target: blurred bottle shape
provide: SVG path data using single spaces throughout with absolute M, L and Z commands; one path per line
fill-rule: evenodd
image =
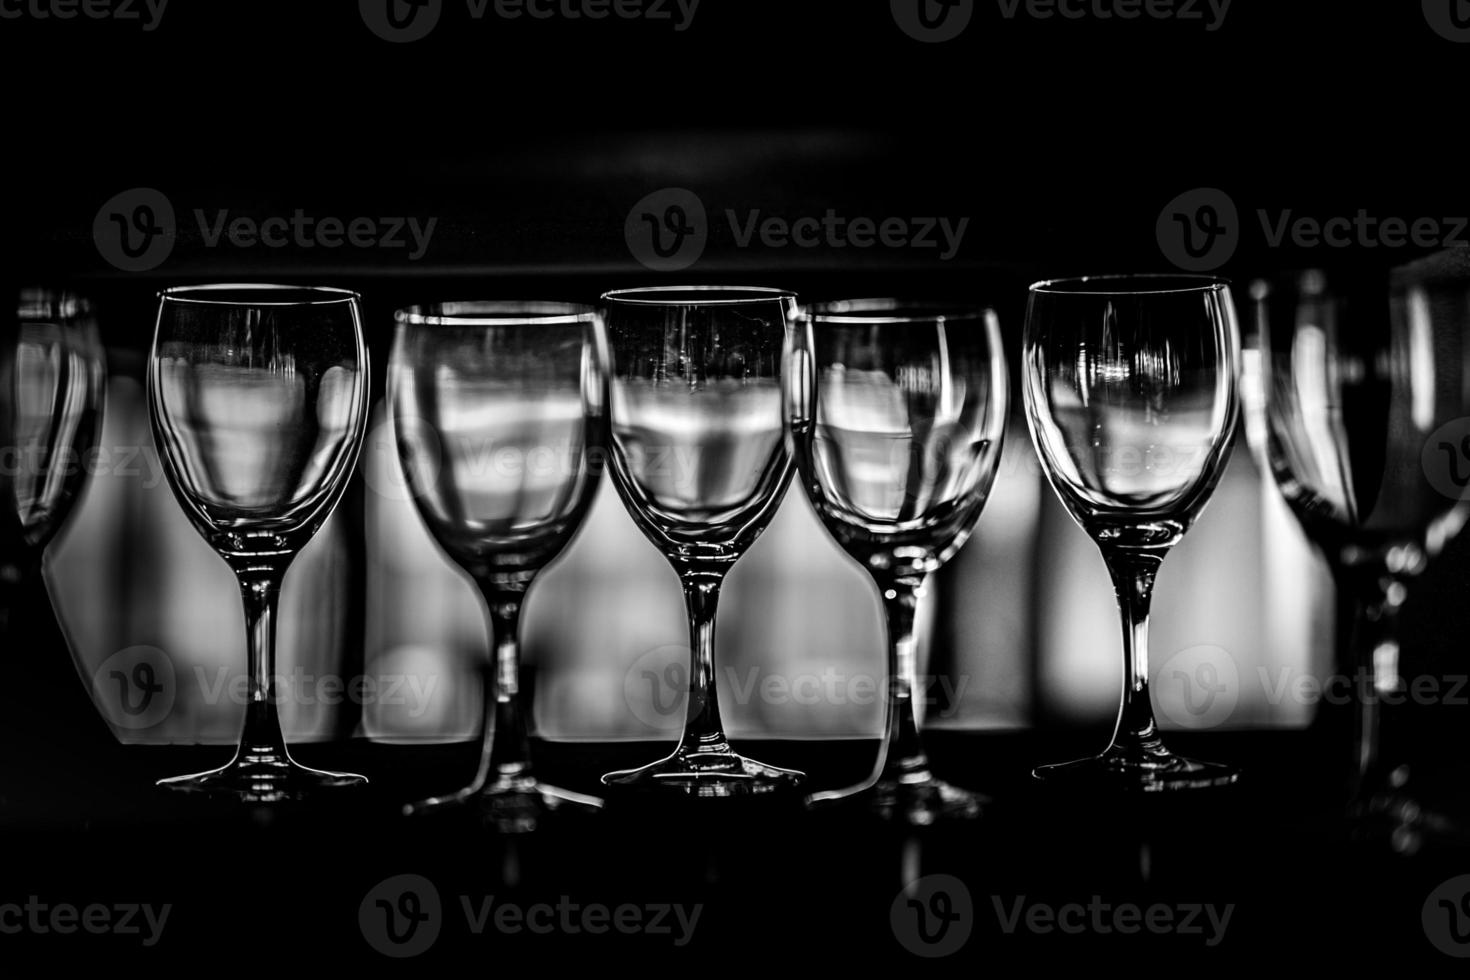
M 150 430 L 144 386 L 134 373 L 115 373 L 108 383 L 109 408 L 92 468 L 92 486 L 76 515 L 74 529 L 51 555 L 46 576 L 81 681 L 116 738 L 127 744 L 235 743 L 243 720 L 246 697 L 244 626 L 238 587 L 231 572 L 189 524 L 167 484 Z M 343 712 L 354 719 L 364 686 L 343 641 L 354 605 L 349 594 L 350 568 L 343 508 L 338 509 L 293 565 L 285 580 L 278 631 L 281 710 L 286 736 L 293 741 L 323 741 L 341 732 Z M 116 360 L 142 370 L 138 353 L 116 352 Z

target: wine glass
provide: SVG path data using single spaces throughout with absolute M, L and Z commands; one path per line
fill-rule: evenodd
M 717 698 L 714 652 L 715 613 L 722 580 L 770 522 L 789 484 L 793 467 L 784 434 L 782 376 L 795 309 L 795 295 L 776 289 L 704 286 L 643 288 L 605 294 L 609 351 L 611 459 L 614 484 L 637 525 L 669 561 L 682 581 L 691 627 L 691 665 L 686 725 L 676 749 L 667 757 L 644 767 L 603 775 L 607 786 L 639 789 L 658 787 L 699 797 L 744 796 L 796 789 L 804 774 L 748 759 L 733 750 L 723 730 Z
M 393 422 L 400 457 L 417 510 L 438 545 L 474 582 L 488 609 L 495 651 L 493 676 L 486 682 L 479 770 L 467 788 L 407 808 L 414 813 L 479 800 L 490 823 L 507 832 L 533 831 L 546 810 L 567 801 L 596 806 L 600 801 L 541 783 L 532 773 L 528 744 L 527 708 L 520 692 L 519 620 L 526 592 L 539 572 L 563 550 L 581 525 L 599 482 L 604 417 L 600 318 L 591 307 L 541 302 L 445 303 L 399 311 L 389 380 Z
M 0 510 L 0 635 L 8 630 L 11 613 L 26 586 L 39 580 L 39 566 L 46 546 L 56 536 L 85 485 L 88 456 L 99 435 L 105 388 L 105 359 L 89 302 L 74 293 L 28 288 L 6 294 L 14 305 L 0 341 L 0 482 L 4 506 Z
M 1399 669 L 1399 616 L 1410 582 L 1459 531 L 1470 514 L 1466 450 L 1470 437 L 1470 249 L 1445 251 L 1398 267 L 1309 270 L 1252 285 L 1265 391 L 1268 463 L 1282 495 L 1332 571 L 1340 600 L 1337 672 L 1366 680 L 1345 717 L 1327 719 L 1324 734 L 1354 745 L 1353 777 L 1360 806 L 1406 796 L 1408 767 L 1382 758 L 1383 702 L 1406 690 Z M 1417 825 L 1435 819 L 1416 803 L 1408 806 Z
M 172 789 L 232 795 L 255 803 L 294 799 L 318 789 L 365 784 L 363 776 L 314 770 L 297 764 L 288 753 L 278 716 L 275 665 L 276 614 L 281 584 L 290 563 L 326 520 L 349 481 L 362 444 L 368 399 L 368 353 L 363 341 L 358 294 L 340 289 L 248 284 L 220 284 L 163 290 L 147 380 L 150 418 L 167 480 L 188 519 L 236 574 L 243 598 L 248 646 L 248 699 L 242 733 L 234 760 L 219 769 L 160 781 Z
M 812 795 L 815 803 L 871 792 L 871 805 L 880 815 L 926 825 L 941 817 L 973 817 L 980 813 L 982 797 L 934 778 L 920 738 L 912 699 L 918 685 L 914 620 L 927 579 L 957 552 L 971 534 L 997 473 L 1009 403 L 1008 373 L 993 310 L 875 299 L 844 301 L 803 309 L 795 333 L 795 353 L 788 377 L 790 431 L 801 478 L 814 509 L 833 538 L 872 575 L 881 595 L 888 627 L 888 694 L 884 741 L 873 774 L 861 786 Z
M 1232 767 L 1175 756 L 1164 744 L 1155 724 L 1148 688 L 1147 628 L 1155 576 L 1167 552 L 1184 536 L 1211 495 L 1227 461 L 1238 416 L 1239 335 L 1227 282 L 1203 276 L 1093 276 L 1037 283 L 1031 287 L 1024 338 L 1024 399 L 1032 438 L 1048 478 L 1067 510 L 1099 547 L 1115 587 L 1123 628 L 1123 696 L 1115 732 L 1107 749 L 1098 757 L 1036 769 L 1035 776 L 1050 784 L 1155 792 L 1229 784 L 1238 777 Z

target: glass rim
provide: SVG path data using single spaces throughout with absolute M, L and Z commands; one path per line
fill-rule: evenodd
M 987 320 L 997 315 L 994 308 L 986 305 L 936 300 L 910 300 L 892 297 L 868 297 L 819 302 L 802 307 L 799 314 L 801 319 L 808 319 L 815 323 L 825 323 L 841 325 L 914 324 L 943 321 Z
M 20 322 L 69 321 L 88 316 L 92 311 L 91 303 L 85 296 L 68 289 L 38 287 L 23 287 L 17 290 L 15 313 Z
M 401 308 L 394 313 L 395 323 L 404 326 L 488 327 L 525 325 L 530 326 L 574 325 L 591 322 L 596 316 L 596 309 L 588 305 L 558 301 L 520 300 L 485 300 L 438 302 Z
M 1043 280 L 1032 283 L 1028 291 L 1033 295 L 1066 296 L 1105 296 L 1118 297 L 1199 293 L 1204 294 L 1218 292 L 1231 286 L 1230 280 L 1209 275 L 1184 273 L 1137 273 L 1066 277 Z M 1144 288 L 1105 288 L 1110 284 L 1135 284 Z
M 360 302 L 360 294 L 352 290 L 323 286 L 301 286 L 273 283 L 209 283 L 205 284 L 172 287 L 159 291 L 158 296 L 161 302 L 171 302 L 244 308 L 259 307 L 300 307 Z
M 628 305 L 662 307 L 725 306 L 796 299 L 797 293 L 776 287 L 701 285 L 674 286 L 669 285 L 631 288 L 610 291 L 601 295 L 602 302 Z M 687 298 L 672 298 L 684 293 Z

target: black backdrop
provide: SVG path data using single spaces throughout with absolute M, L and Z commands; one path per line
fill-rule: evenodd
M 1255 213 L 1450 217 L 1470 212 L 1462 150 L 1470 50 L 1431 31 L 1419 3 L 1352 5 L 1326 0 L 1236 0 L 1218 31 L 1197 22 L 1003 19 L 996 3 L 979 3 L 967 32 L 945 44 L 919 44 L 897 28 L 888 4 L 874 0 L 703 0 L 689 30 L 641 21 L 472 21 L 450 0 L 440 26 L 425 41 L 391 45 L 371 33 L 352 0 L 172 0 L 157 31 L 119 22 L 0 19 L 4 179 L 0 183 L 0 276 L 20 281 L 78 281 L 99 297 L 115 370 L 137 370 L 151 327 L 151 295 L 162 283 L 219 277 L 325 279 L 365 290 L 377 354 L 385 353 L 388 310 L 426 295 L 552 293 L 573 300 L 633 282 L 756 279 L 814 294 L 865 291 L 880 271 L 892 290 L 976 294 L 1000 307 L 1013 352 L 1025 283 L 1039 276 L 1170 269 L 1155 230 L 1166 203 L 1192 188 L 1221 188 L 1239 209 L 1240 247 L 1220 272 L 1239 279 L 1305 262 L 1334 263 L 1342 252 L 1268 247 Z M 917 252 L 739 248 L 717 218 L 725 211 L 819 215 L 829 207 L 851 216 L 969 216 L 963 250 L 947 263 Z M 389 250 L 211 249 L 190 229 L 193 212 L 437 217 L 432 251 L 417 263 Z M 309 867 L 380 866 L 382 853 L 326 853 L 292 838 L 270 844 L 225 825 L 219 839 L 271 847 L 295 866 L 221 901 L 219 881 L 239 872 L 243 858 L 225 851 L 180 877 L 192 846 L 221 845 L 206 821 L 182 836 L 179 864 L 142 873 L 168 897 L 213 896 L 238 923 Z M 630 207 L 647 194 L 673 185 L 694 190 L 715 218 L 704 258 L 682 274 L 652 273 L 634 261 L 623 232 Z M 107 199 L 136 186 L 161 189 L 178 210 L 178 241 L 167 262 L 145 273 L 121 273 L 98 254 L 92 222 Z M 1448 667 L 1463 662 L 1470 545 L 1461 540 L 1413 591 L 1406 653 Z M 77 689 L 71 701 L 88 733 L 50 747 L 61 816 L 72 772 L 108 785 L 94 752 L 99 733 Z M 60 832 L 33 841 L 105 865 L 114 891 L 135 872 L 110 838 Z M 830 933 L 851 924 L 796 906 L 808 891 L 781 898 L 751 883 L 736 895 L 773 903 L 766 925 L 798 938 L 799 912 Z M 785 862 L 771 874 L 801 874 L 799 844 L 757 840 Z M 1365 927 L 1376 919 L 1318 911 L 1304 929 Z M 63 710 L 10 685 L 6 712 Z M 38 857 L 14 881 L 87 882 L 85 872 L 48 880 Z M 201 950 L 238 932 L 221 921 L 195 937 Z M 130 847 L 171 846 L 168 830 L 134 833 Z M 1297 895 L 1305 905 L 1333 894 L 1332 877 Z M 848 864 L 830 849 L 814 866 L 839 875 Z M 1083 853 L 1077 843 L 1038 858 L 1038 867 Z M 76 684 L 59 658 L 48 666 L 59 684 Z M 1246 807 L 1241 822 L 1285 819 Z M 347 872 L 344 894 L 375 879 Z M 607 872 L 648 871 L 628 857 Z M 604 833 L 594 844 L 616 848 L 619 835 Z M 591 859 L 592 842 L 563 861 Z M 322 935 L 353 930 L 333 919 Z M 158 774 L 189 768 L 167 759 Z M 1278 909 L 1298 911 L 1288 890 Z

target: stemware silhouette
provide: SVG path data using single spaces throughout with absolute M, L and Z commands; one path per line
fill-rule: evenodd
M 167 788 L 228 795 L 257 803 L 294 799 L 319 789 L 365 784 L 363 776 L 310 769 L 291 759 L 279 721 L 275 651 L 277 604 L 286 569 L 334 509 L 353 471 L 363 439 L 368 399 L 368 354 L 363 340 L 358 295 L 340 289 L 248 284 L 219 284 L 163 290 L 148 373 L 150 419 L 168 482 L 187 518 L 237 575 L 244 605 L 248 650 L 248 702 L 236 756 L 222 768 L 160 781 Z
M 1280 492 L 1332 573 L 1340 599 L 1335 671 L 1350 680 L 1351 704 L 1341 711 L 1331 704 L 1321 705 L 1317 727 L 1333 745 L 1354 747 L 1350 770 L 1356 806 L 1409 815 L 1409 836 L 1447 824 L 1413 795 L 1404 758 L 1383 754 L 1384 703 L 1404 697 L 1406 683 L 1400 672 L 1399 617 L 1410 583 L 1461 529 L 1470 513 L 1466 489 L 1470 481 L 1470 249 L 1453 249 L 1401 265 L 1307 270 L 1252 284 L 1265 408 L 1267 461 Z
M 812 795 L 814 803 L 866 794 L 879 815 L 928 825 L 940 816 L 971 817 L 980 814 L 982 797 L 934 778 L 920 737 L 913 702 L 918 683 L 914 616 L 928 577 L 958 552 L 973 531 L 997 472 L 1009 404 L 1008 374 L 994 311 L 887 299 L 839 301 L 803 309 L 798 321 L 792 365 L 787 378 L 790 431 L 802 481 L 816 513 L 836 541 L 872 575 L 881 595 L 888 628 L 888 681 L 884 739 L 873 774 L 859 786 Z
M 0 482 L 0 635 L 8 632 L 13 604 L 22 600 L 22 591 L 40 581 L 40 564 L 47 545 L 55 538 L 85 486 L 90 452 L 99 436 L 105 389 L 105 360 L 89 302 L 75 293 L 27 288 L 2 294 L 12 307 L 0 337 Z
M 794 470 L 784 434 L 782 376 L 795 309 L 795 295 L 775 289 L 701 286 L 624 290 L 605 294 L 609 357 L 611 463 L 614 484 L 636 524 L 672 565 L 683 585 L 691 626 L 691 664 L 686 724 L 678 745 L 668 757 L 641 768 L 604 774 L 604 785 L 626 789 L 661 788 L 698 797 L 746 796 L 795 789 L 804 774 L 748 759 L 732 749 L 723 729 L 718 703 L 714 658 L 715 612 L 724 576 L 771 522 Z
M 600 318 L 592 308 L 560 303 L 524 302 L 443 303 L 399 311 L 390 374 L 390 401 L 399 454 L 418 513 L 442 550 L 472 579 L 487 606 L 495 650 L 495 667 L 486 686 L 479 769 L 470 785 L 409 807 L 409 812 L 433 811 L 441 806 L 479 801 L 489 822 L 508 833 L 534 830 L 545 811 L 567 801 L 596 807 L 601 801 L 539 782 L 531 771 L 526 708 L 520 690 L 519 621 L 525 594 L 540 571 L 564 549 L 582 523 L 599 482 L 604 416 Z
M 1033 441 L 1052 487 L 1078 524 L 1097 543 L 1114 583 L 1123 627 L 1124 666 L 1122 702 L 1114 735 L 1107 749 L 1097 757 L 1037 769 L 1034 774 L 1048 783 L 1154 792 L 1228 784 L 1238 778 L 1234 768 L 1177 756 L 1165 746 L 1155 723 L 1148 687 L 1147 630 L 1153 586 L 1162 560 L 1198 517 L 1225 467 L 1238 417 L 1239 336 L 1229 289 L 1224 281 L 1194 276 L 1108 276 L 1044 282 L 1031 286 L 1024 340 L 1024 400 Z

